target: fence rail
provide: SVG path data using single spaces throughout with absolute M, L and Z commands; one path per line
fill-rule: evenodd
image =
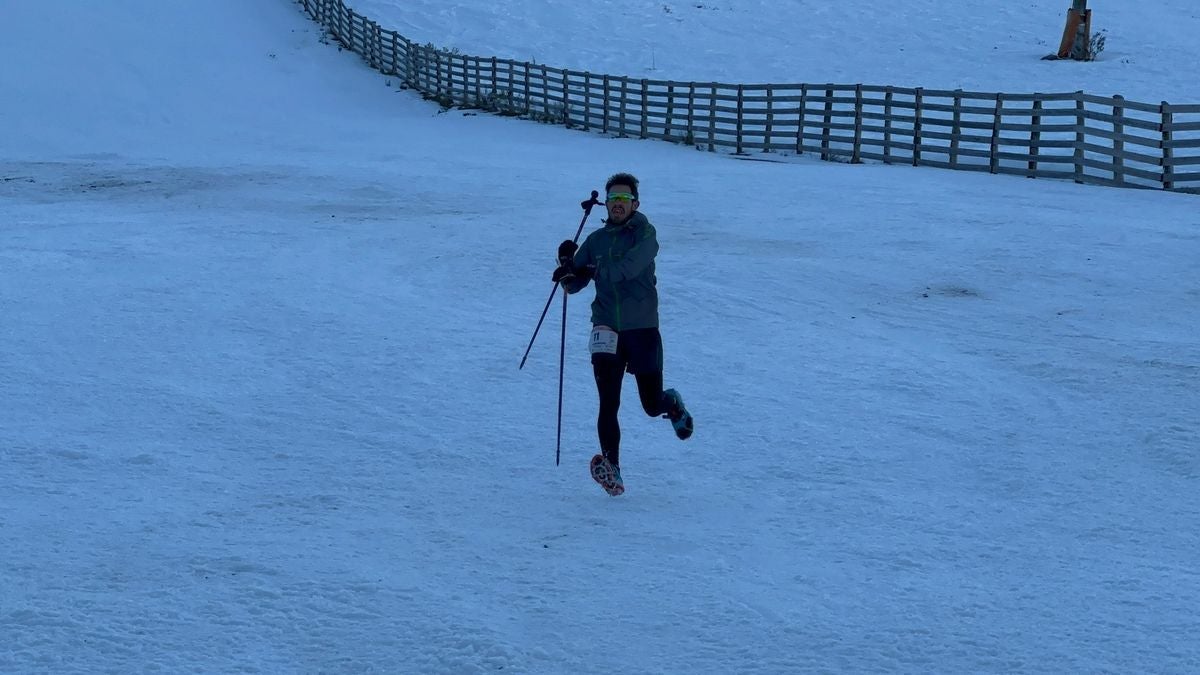
M 372 67 L 446 106 L 465 106 L 613 135 L 664 140 L 737 153 L 810 153 L 826 160 L 856 163 L 867 161 L 1071 180 L 1085 183 L 1200 193 L 1200 105 L 1151 104 L 1078 92 L 1015 94 L 848 84 L 732 84 L 713 82 L 677 82 L 597 74 L 491 57 L 476 57 L 413 42 L 348 8 L 342 0 L 298 0 L 308 14 L 346 48 L 356 52 Z

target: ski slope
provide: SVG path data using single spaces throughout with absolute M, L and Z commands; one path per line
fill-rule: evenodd
M 768 163 L 436 107 L 388 85 L 354 56 L 325 43 L 294 2 L 112 0 L 96 7 L 60 0 L 9 7 L 0 81 L 0 365 L 0 673 L 186 672 L 412 673 L 1194 672 L 1199 669 L 1200 539 L 1200 344 L 1196 337 L 1200 217 L 1195 196 L 923 169 L 816 162 Z M 642 415 L 629 378 L 622 416 L 625 496 L 610 499 L 586 475 L 595 442 L 595 394 L 586 353 L 588 291 L 568 303 L 563 465 L 553 464 L 560 306 L 554 305 L 524 370 L 516 368 L 547 295 L 554 248 L 579 225 L 579 202 L 619 169 L 642 178 L 642 209 L 657 227 L 666 376 L 696 415 L 697 435 L 680 443 L 667 422 Z M 660 71 L 733 80 L 783 80 L 770 59 L 802 16 L 830 41 L 791 40 L 801 63 L 850 40 L 849 22 L 801 3 L 780 3 L 781 22 L 760 9 L 753 40 L 725 2 L 703 14 L 672 3 L 589 4 L 586 16 L 560 3 L 414 4 L 391 7 L 396 29 L 465 51 L 505 55 L 519 37 L 547 63 L 642 67 L 624 46 L 661 37 Z M 1120 60 L 1086 65 L 1124 95 L 1200 101 L 1184 78 L 1197 48 L 1168 38 L 1195 28 L 1195 11 L 1167 2 L 1110 36 L 1110 50 L 1157 43 L 1125 81 Z M 926 0 L 895 22 L 908 65 L 838 57 L 820 79 L 890 81 L 950 77 L 931 22 L 959 4 Z M 1020 69 L 993 69 L 979 87 L 1016 91 L 1035 86 Z M 1040 50 L 1026 24 L 1002 49 L 1010 62 Z M 681 21 L 673 38 L 646 18 L 669 6 Z M 1064 7 L 1030 2 L 1050 17 L 1040 35 L 1055 37 Z M 496 23 L 499 11 L 526 18 L 520 37 Z M 1018 14 L 1001 9 L 979 19 L 991 31 Z M 677 49 L 690 34 L 697 45 L 686 63 Z M 729 19 L 724 43 L 706 18 Z

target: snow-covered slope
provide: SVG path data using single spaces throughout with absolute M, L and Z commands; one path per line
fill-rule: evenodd
M 1029 0 L 1017 3 L 964 3 L 945 0 L 910 0 L 888 3 L 875 0 L 687 0 L 597 0 L 584 4 L 500 0 L 449 4 L 432 0 L 347 0 L 352 8 L 414 41 L 458 49 L 465 53 L 529 61 L 594 72 L 659 79 L 755 83 L 855 83 L 1010 93 L 1085 91 L 1102 96 L 1117 94 L 1143 102 L 1200 103 L 1200 85 L 1189 67 L 1200 55 L 1195 36 L 1200 27 L 1200 8 L 1187 0 L 1163 0 L 1152 3 L 1092 1 L 1093 31 L 1104 36 L 1106 45 L 1095 63 L 1042 61 L 1041 57 L 1057 51 L 1070 0 Z
M 680 672 L 1195 672 L 1200 448 L 1196 262 L 1200 241 L 1195 197 L 902 167 L 754 163 L 662 143 L 612 139 L 516 120 L 438 110 L 335 49 L 291 2 L 113 0 L 93 6 L 62 0 L 6 6 L 0 77 L 0 567 L 0 672 Z M 685 443 L 637 408 L 630 380 L 622 414 L 627 495 L 611 500 L 586 475 L 594 444 L 595 395 L 586 353 L 587 292 L 568 304 L 563 465 L 553 465 L 559 326 L 555 304 L 524 371 L 516 367 L 546 297 L 553 250 L 580 222 L 579 201 L 615 170 L 634 170 L 662 245 L 658 261 L 668 384 L 680 388 L 697 418 L 697 435 Z M 621 41 L 663 27 L 641 20 L 649 5 L 507 5 L 526 20 L 522 40 L 550 61 L 567 42 L 608 64 L 639 59 Z M 455 20 L 416 38 L 503 54 L 512 38 L 484 4 L 414 5 L 410 23 Z M 727 65 L 703 55 L 717 33 L 696 30 L 692 64 L 726 80 L 743 79 L 756 48 L 788 41 L 792 27 L 766 20 Z M 908 42 L 931 68 L 946 61 L 935 41 Z M 1144 86 L 1174 100 L 1174 80 L 1143 70 Z M 905 36 L 938 14 L 932 2 L 916 4 Z M 824 17 L 819 30 L 854 40 L 853 26 Z M 845 72 L 847 80 L 893 79 L 878 71 Z M 563 27 L 601 28 L 566 40 Z M 1000 89 L 1028 88 L 1017 72 Z M 742 16 L 723 3 L 711 15 Z

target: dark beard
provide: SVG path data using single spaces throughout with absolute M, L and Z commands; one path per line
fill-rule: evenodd
M 609 218 L 605 220 L 605 223 L 611 225 L 622 225 L 626 223 L 632 216 L 634 212 L 631 211 L 626 213 L 624 217 L 619 220 L 610 214 Z

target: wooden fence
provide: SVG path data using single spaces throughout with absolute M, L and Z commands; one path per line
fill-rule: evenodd
M 810 153 L 826 160 L 856 163 L 868 161 L 1072 180 L 1081 183 L 1162 189 L 1200 193 L 1200 105 L 1147 104 L 1084 93 L 1016 94 L 934 90 L 855 84 L 736 84 L 662 81 L 589 73 L 491 57 L 477 57 L 415 43 L 348 9 L 342 0 L 297 0 L 342 46 L 357 53 L 372 67 L 444 105 L 470 107 L 619 136 L 658 139 L 738 153 Z

